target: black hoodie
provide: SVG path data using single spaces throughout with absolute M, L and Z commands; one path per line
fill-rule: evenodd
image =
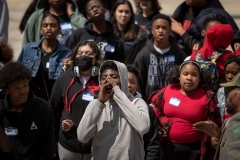
M 54 117 L 54 127 L 56 139 L 61 145 L 63 147 L 68 150 L 72 152 L 78 153 L 87 154 L 91 153 L 91 149 L 92 141 L 85 143 L 80 143 L 77 138 L 77 129 L 78 125 L 81 120 L 86 108 L 90 101 L 83 101 L 83 94 L 90 94 L 96 98 L 99 90 L 98 76 L 94 77 L 90 77 L 90 78 L 85 86 L 86 86 L 85 90 L 77 94 L 75 98 L 73 98 L 75 94 L 81 90 L 84 87 L 82 83 L 79 79 L 74 73 L 74 67 L 65 72 L 61 74 L 54 84 L 50 101 L 50 105 L 53 111 Z M 72 120 L 74 124 L 70 131 L 63 131 L 61 125 L 63 120 L 67 119 Z M 65 105 L 67 101 L 68 103 L 69 108 Z M 72 105 L 69 104 L 72 99 Z M 69 87 L 68 94 L 66 92 Z M 68 100 L 65 99 L 67 96 Z M 69 109 L 69 112 L 67 110 Z M 72 81 L 72 86 L 71 84 Z
M 53 119 L 53 115 L 51 110 L 47 102 L 39 98 L 35 97 L 30 90 L 27 102 L 26 101 L 25 106 L 21 112 L 12 111 L 10 106 L 9 99 L 9 95 L 6 95 L 4 99 L 0 101 L 0 124 L 5 131 L 9 131 L 7 135 L 10 139 L 12 147 L 12 153 L 15 159 L 28 160 L 49 160 L 53 159 L 54 151 L 54 140 Z M 14 136 L 10 135 L 12 130 L 18 131 L 18 134 Z M 0 150 L 0 157 L 3 157 L 3 154 Z
M 173 67 L 175 65 L 179 65 L 183 62 L 186 57 L 186 54 L 178 47 L 176 43 L 172 37 L 169 38 L 169 39 L 171 46 L 169 51 L 163 55 L 156 51 L 153 44 L 154 43 L 154 39 L 153 38 L 149 41 L 148 45 L 141 50 L 137 56 L 134 62 L 134 65 L 139 69 L 140 75 L 138 82 L 139 82 L 138 87 L 138 91 L 141 93 L 144 100 L 147 100 L 149 95 L 153 92 L 153 91 L 158 90 L 164 87 L 168 84 L 165 79 L 170 71 Z
M 99 34 L 92 29 L 92 23 L 93 22 L 89 21 L 85 23 L 85 27 L 80 29 L 75 30 L 71 35 L 68 40 L 67 39 L 66 45 L 68 48 L 73 49 L 78 43 L 83 41 L 86 40 L 94 40 L 98 45 L 102 52 L 102 58 L 105 60 L 114 60 L 125 63 L 124 62 L 124 58 L 125 59 L 124 55 L 124 50 L 123 41 L 118 37 L 114 34 L 114 30 L 113 26 L 110 22 L 106 21 L 105 20 L 106 26 L 106 31 L 100 34 Z

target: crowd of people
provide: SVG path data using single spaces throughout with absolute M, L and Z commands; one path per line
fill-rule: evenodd
M 32 0 L 23 16 L 18 29 L 23 35 L 21 54 L 14 61 L 14 52 L 8 41 L 8 27 L 9 15 L 6 0 L 1 0 L 0 5 L 0 158 L 6 160 L 145 160 L 237 160 L 240 156 L 240 85 L 240 31 L 233 19 L 224 9 L 219 0 L 186 0 L 179 5 L 170 17 L 160 12 L 162 8 L 158 0 L 48 0 Z M 231 50 L 227 49 L 231 45 Z

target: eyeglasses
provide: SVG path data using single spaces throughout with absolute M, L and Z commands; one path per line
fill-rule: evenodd
M 88 12 L 92 12 L 94 8 L 100 9 L 99 8 L 103 6 L 99 4 L 98 4 L 93 5 L 88 7 Z
M 80 51 L 78 51 L 77 55 L 82 56 L 83 55 L 91 57 L 94 57 L 95 55 L 93 52 L 89 51 L 84 52 Z

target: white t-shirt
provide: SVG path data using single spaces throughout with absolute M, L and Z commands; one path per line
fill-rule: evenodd
M 161 54 L 163 55 L 170 50 L 170 47 L 169 47 L 165 49 L 161 49 L 154 45 L 155 50 Z

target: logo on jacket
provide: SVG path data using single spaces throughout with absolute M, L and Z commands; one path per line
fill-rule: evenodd
M 38 128 L 34 122 L 33 120 L 31 127 L 31 130 L 39 129 Z

